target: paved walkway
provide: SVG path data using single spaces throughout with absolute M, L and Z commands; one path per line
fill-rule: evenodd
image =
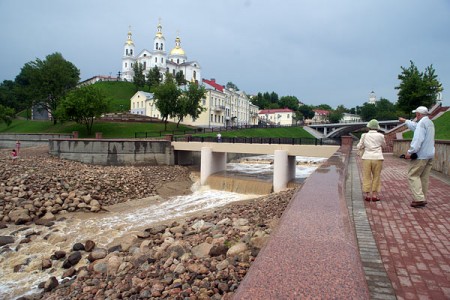
M 386 153 L 382 173 L 382 189 L 380 195 L 382 200 L 378 202 L 367 202 L 363 200 L 361 189 L 361 159 L 356 158 L 353 151 L 349 166 L 349 173 L 351 180 L 347 180 L 347 204 L 353 215 L 362 261 L 369 287 L 371 299 L 450 299 L 450 179 L 433 173 L 430 179 L 430 189 L 428 197 L 428 205 L 423 208 L 411 208 L 409 205 L 413 198 L 408 186 L 407 176 L 408 162 Z

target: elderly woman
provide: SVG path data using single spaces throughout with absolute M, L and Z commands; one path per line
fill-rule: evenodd
M 361 157 L 363 164 L 363 187 L 364 199 L 367 201 L 380 201 L 379 193 L 381 188 L 381 184 L 380 177 L 384 158 L 382 152 L 382 147 L 386 146 L 384 135 L 376 130 L 380 129 L 378 121 L 373 119 L 368 122 L 367 126 L 370 130 L 368 132 L 362 135 L 357 147 L 358 150 L 364 151 Z

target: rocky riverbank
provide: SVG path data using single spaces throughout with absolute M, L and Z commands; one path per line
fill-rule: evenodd
M 138 232 L 127 233 L 108 248 L 99 247 L 93 239 L 74 244 L 70 251 L 56 251 L 38 263 L 40 271 L 52 276 L 46 281 L 41 283 L 39 293 L 22 297 L 22 299 L 230 299 L 252 263 L 278 222 L 294 191 L 288 191 L 228 205 L 222 208 L 155 225 Z M 0 184 L 0 200 L 3 206 L 3 221 L 23 224 L 24 228 L 33 220 L 51 217 L 44 224 L 50 228 L 59 222 L 64 222 L 63 214 L 78 210 L 99 211 L 107 205 L 159 194 L 165 196 L 188 193 L 189 169 L 182 167 L 96 167 L 51 158 L 43 151 L 30 151 L 29 155 L 25 152 L 16 166 L 6 159 L 1 162 L 9 176 L 3 175 Z M 29 219 L 14 219 L 5 208 L 10 203 L 28 210 Z M 92 209 L 92 199 L 98 201 L 100 210 Z M 6 245 L 2 247 L 1 252 L 15 251 Z M 19 273 L 24 268 L 19 264 L 14 269 Z M 22 243 L 32 243 L 32 236 Z M 26 260 L 22 264 L 37 263 Z M 79 201 L 76 206 L 70 204 L 75 202 Z

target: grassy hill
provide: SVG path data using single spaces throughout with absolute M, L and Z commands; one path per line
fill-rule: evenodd
M 437 119 L 433 121 L 435 125 L 435 139 L 438 140 L 450 140 L 450 111 L 446 111 L 442 116 Z M 412 139 L 413 135 L 413 131 L 409 131 L 405 133 L 404 132 L 403 137 L 406 139 Z
M 133 95 L 137 92 L 137 90 L 134 84 L 130 82 L 116 81 L 107 82 L 109 81 L 104 81 L 102 82 L 98 82 L 92 85 L 102 91 L 110 100 L 110 111 L 113 112 L 127 111 L 130 110 L 130 100 Z

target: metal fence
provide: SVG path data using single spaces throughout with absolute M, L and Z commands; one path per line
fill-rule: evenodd
M 213 133 L 239 130 L 240 129 L 270 128 L 291 127 L 302 127 L 298 125 L 280 125 L 262 124 L 257 125 L 247 125 L 231 126 L 221 127 L 201 128 L 186 130 L 157 131 L 143 132 L 135 132 L 135 138 L 161 137 L 165 135 L 181 135 L 200 134 Z
M 222 143 L 234 143 L 257 144 L 277 144 L 300 145 L 341 145 L 341 139 L 336 139 L 324 138 L 320 139 L 312 138 L 273 138 L 251 137 L 222 137 L 221 140 Z M 174 136 L 173 141 L 196 142 L 218 142 L 217 137 L 203 137 L 181 136 Z

